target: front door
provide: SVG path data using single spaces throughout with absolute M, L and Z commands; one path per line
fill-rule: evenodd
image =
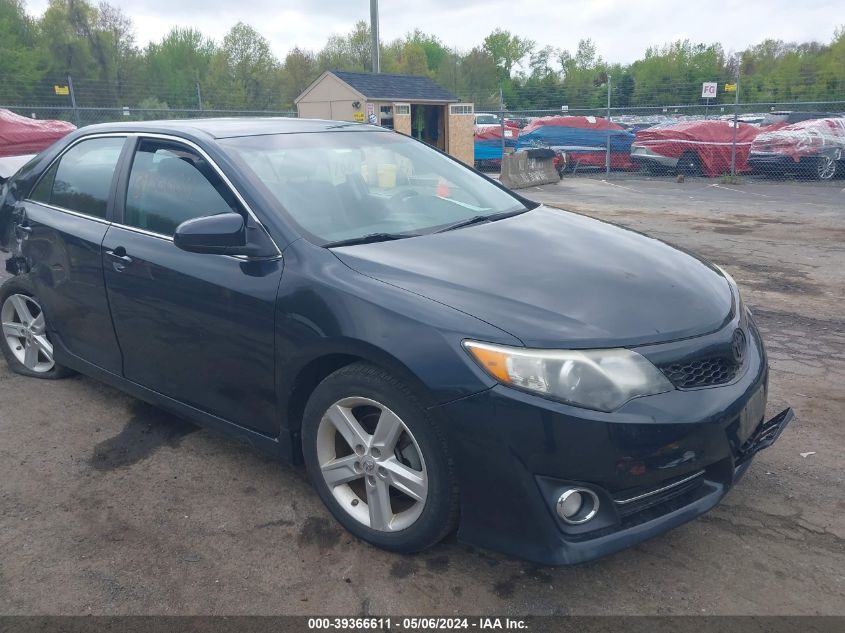
M 190 146 L 168 140 L 140 139 L 133 155 L 124 197 L 118 199 L 118 219 L 106 234 L 103 245 L 105 277 L 114 325 L 123 355 L 123 371 L 125 378 L 196 408 L 239 425 L 271 433 L 277 431 L 274 349 L 274 303 L 282 272 L 282 259 L 248 260 L 229 256 L 190 253 L 177 248 L 171 240 L 176 227 L 187 219 L 231 211 L 247 213 L 210 163 Z
M 62 362 L 60 352 L 68 352 L 107 371 L 120 374 L 121 356 L 112 326 L 103 279 L 101 244 L 110 224 L 111 194 L 116 179 L 115 171 L 127 138 L 120 136 L 103 136 L 78 141 L 62 154 L 43 175 L 19 210 L 15 211 L 15 231 L 21 242 L 21 252 L 28 264 L 35 293 L 44 311 L 52 340 L 59 345 L 57 362 Z

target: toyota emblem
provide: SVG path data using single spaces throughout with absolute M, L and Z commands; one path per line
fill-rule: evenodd
M 732 351 L 734 359 L 737 364 L 741 364 L 743 360 L 746 346 L 746 336 L 744 332 L 741 328 L 737 328 L 733 333 L 732 342 Z

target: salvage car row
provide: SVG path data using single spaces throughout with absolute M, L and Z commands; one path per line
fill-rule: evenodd
M 717 177 L 734 171 L 772 176 L 800 176 L 826 181 L 845 174 L 845 116 L 814 112 L 774 112 L 753 123 L 723 119 L 691 119 L 653 124 L 633 121 L 625 124 L 594 116 L 553 116 L 534 119 L 521 129 L 508 119 L 505 125 L 477 125 L 475 135 L 476 163 L 480 166 L 501 160 L 503 126 L 506 147 L 521 149 L 548 146 L 564 157 L 561 161 L 570 170 L 609 167 L 616 170 L 636 170 L 642 168 L 653 174 L 675 173 L 693 176 Z

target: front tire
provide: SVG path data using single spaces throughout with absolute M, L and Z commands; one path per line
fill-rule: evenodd
M 53 356 L 53 346 L 49 336 L 45 315 L 29 284 L 18 278 L 13 278 L 6 281 L 0 289 L 0 348 L 11 370 L 25 376 L 46 379 L 58 379 L 70 375 L 71 371 L 55 362 Z
M 815 169 L 815 175 L 818 180 L 825 181 L 831 180 L 836 176 L 837 170 L 837 161 L 831 156 L 824 155 L 817 158 Z
M 354 363 L 333 373 L 317 386 L 306 405 L 302 427 L 302 450 L 309 478 L 321 499 L 337 520 L 354 535 L 380 548 L 403 553 L 421 551 L 439 542 L 454 528 L 457 516 L 457 491 L 451 460 L 435 422 L 412 390 L 380 368 L 364 363 Z

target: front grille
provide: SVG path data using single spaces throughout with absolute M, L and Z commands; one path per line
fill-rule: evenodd
M 716 356 L 697 359 L 682 363 L 675 363 L 659 367 L 674 386 L 680 389 L 715 386 L 725 384 L 733 380 L 740 367 L 733 359 L 725 356 Z

